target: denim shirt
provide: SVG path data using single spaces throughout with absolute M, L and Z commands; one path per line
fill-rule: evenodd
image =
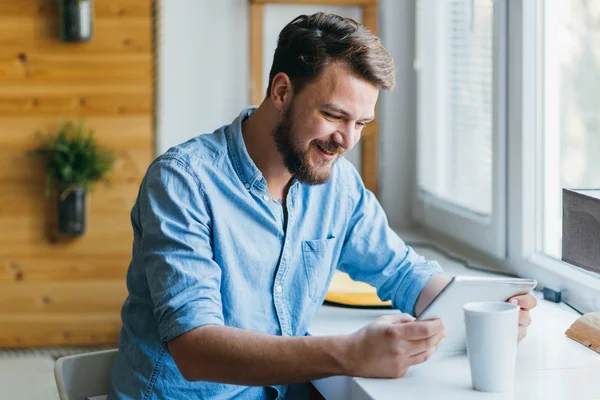
M 417 297 L 430 278 L 441 270 L 437 263 L 427 261 L 408 246 L 389 228 L 385 214 L 374 195 L 365 188 L 359 174 L 350 162 L 342 157 L 333 165 L 331 179 L 325 184 L 310 186 L 295 181 L 291 186 L 286 201 L 289 222 L 284 225 L 284 208 L 279 202 L 271 198 L 266 181 L 248 154 L 242 137 L 241 122 L 255 111 L 248 107 L 229 125 L 170 149 L 149 165 L 130 216 L 134 234 L 132 258 L 127 275 L 128 296 L 122 309 L 122 325 L 118 354 L 112 370 L 110 399 L 283 399 L 287 389 L 285 385 L 270 387 L 245 386 L 206 382 L 189 382 L 182 377 L 167 347 L 167 342 L 197 327 L 205 325 L 225 325 L 272 335 L 289 336 L 304 335 L 323 301 L 336 268 L 349 274 L 353 279 L 374 285 L 381 300 L 392 300 L 393 305 L 404 312 L 412 313 Z

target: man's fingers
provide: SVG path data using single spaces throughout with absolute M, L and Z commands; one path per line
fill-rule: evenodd
M 531 323 L 531 319 L 528 311 L 522 310 L 520 310 L 519 317 L 519 325 L 525 327 L 529 326 Z
M 437 349 L 437 346 L 429 348 L 425 351 L 415 354 L 409 358 L 409 362 L 410 366 L 412 366 L 424 363 L 426 361 L 431 358 Z
M 514 304 L 518 304 L 522 309 L 529 310 L 534 308 L 537 304 L 537 300 L 533 295 L 529 294 L 527 294 L 523 295 L 515 296 L 509 299 L 509 303 L 510 302 Z
M 435 320 L 419 321 L 411 322 L 404 324 L 401 328 L 403 331 L 405 339 L 411 341 L 419 340 L 429 338 L 439 333 L 444 331 L 444 327 L 442 321 L 439 319 L 433 319 Z
M 439 332 L 436 334 L 428 338 L 412 341 L 408 342 L 407 352 L 411 357 L 415 355 L 426 351 L 432 348 L 437 348 L 439 344 L 445 336 L 444 332 Z
M 526 337 L 527 330 L 526 327 L 519 327 L 518 339 L 518 343 L 519 342 Z

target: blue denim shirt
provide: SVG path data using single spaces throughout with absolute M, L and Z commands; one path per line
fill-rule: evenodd
M 168 350 L 167 342 L 197 327 L 209 324 L 231 326 L 273 335 L 290 336 L 304 335 L 323 301 L 336 267 L 355 279 L 375 286 L 381 300 L 392 300 L 394 307 L 411 314 L 418 295 L 430 278 L 441 270 L 436 262 L 427 262 L 409 247 L 389 228 L 385 214 L 374 195 L 365 188 L 359 175 L 351 163 L 342 158 L 333 167 L 331 179 L 326 184 L 311 186 L 296 182 L 291 186 L 286 201 L 288 221 L 285 231 L 283 205 L 271 198 L 266 181 L 247 152 L 241 132 L 241 122 L 255 110 L 248 107 L 231 125 L 223 126 L 212 134 L 201 135 L 164 153 L 149 166 L 130 216 L 134 234 L 132 259 L 127 274 L 128 296 L 122 309 L 122 325 L 118 355 L 112 371 L 110 399 L 280 399 L 285 397 L 287 386 L 254 387 L 206 382 L 189 382 L 182 377 Z

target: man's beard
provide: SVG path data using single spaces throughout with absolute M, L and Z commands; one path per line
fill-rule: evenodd
M 291 111 L 293 105 L 292 103 L 284 113 L 282 122 L 274 129 L 273 136 L 278 150 L 282 155 L 284 164 L 295 179 L 303 183 L 311 185 L 316 185 L 325 183 L 330 179 L 332 168 L 320 170 L 311 166 L 310 161 L 310 152 L 312 147 L 320 146 L 324 149 L 329 152 L 338 154 L 338 157 L 331 163 L 324 160 L 319 160 L 320 167 L 335 163 L 344 151 L 342 146 L 334 142 L 321 141 L 313 140 L 306 149 L 300 148 L 294 141 L 298 136 L 293 125 L 293 115 Z

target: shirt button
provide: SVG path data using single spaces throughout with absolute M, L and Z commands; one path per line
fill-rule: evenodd
M 275 289 L 276 293 L 281 293 L 282 291 L 282 287 L 281 285 L 277 285 Z
M 264 202 L 265 201 L 269 201 L 269 196 L 265 195 L 263 197 Z
M 249 189 L 250 187 L 251 186 L 247 183 L 244 185 L 246 189 Z

